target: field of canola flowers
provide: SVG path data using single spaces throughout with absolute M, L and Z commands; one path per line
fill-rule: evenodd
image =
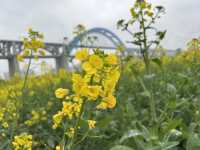
M 32 60 L 29 60 L 27 71 L 24 77 L 16 76 L 9 80 L 0 80 L 0 150 L 200 150 L 200 56 L 200 39 L 194 39 L 190 41 L 186 49 L 177 53 L 173 56 L 168 56 L 163 48 L 157 48 L 154 57 L 149 57 L 147 43 L 144 39 L 141 41 L 140 36 L 146 39 L 145 35 L 139 32 L 134 35 L 137 40 L 133 43 L 137 45 L 144 51 L 141 51 L 142 57 L 134 56 L 122 56 L 123 50 L 119 48 L 116 52 L 108 54 L 99 49 L 93 49 L 91 54 L 88 49 L 78 49 L 75 55 L 75 59 L 80 63 L 80 68 L 73 72 L 62 69 L 57 73 L 53 73 L 49 72 L 39 76 L 29 74 L 29 68 Z M 24 56 L 32 55 L 38 53 L 45 56 L 43 41 L 42 43 L 43 35 L 29 28 L 29 36 L 23 40 L 24 50 L 22 54 L 18 55 L 18 60 L 23 62 Z M 131 10 L 133 20 L 141 15 L 151 17 L 155 15 L 151 10 L 151 4 L 145 2 L 141 3 L 137 2 Z M 158 45 L 163 38 L 164 32 L 157 33 L 159 38 L 153 43 Z M 120 20 L 117 24 L 126 30 L 124 20 Z M 141 29 L 150 29 L 142 24 Z M 162 7 L 158 7 L 158 11 L 162 11 Z

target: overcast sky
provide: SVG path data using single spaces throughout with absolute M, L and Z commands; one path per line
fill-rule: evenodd
M 41 32 L 45 35 L 45 41 L 54 42 L 62 42 L 64 36 L 72 40 L 72 32 L 74 27 L 78 24 L 84 24 L 87 28 L 100 27 L 108 28 L 120 36 L 122 40 L 126 41 L 130 37 L 126 34 L 116 29 L 116 22 L 122 18 L 130 18 L 129 8 L 134 4 L 134 0 L 0 0 L 0 39 L 7 39 L 20 40 L 25 34 L 27 29 L 31 27 Z M 152 3 L 162 5 L 166 7 L 166 13 L 160 21 L 158 25 L 160 29 L 167 29 L 167 36 L 162 44 L 168 49 L 185 48 L 186 42 L 195 37 L 200 37 L 200 0 L 151 0 Z M 8 72 L 8 68 L 6 60 L 0 60 L 0 77 L 4 72 Z
M 45 41 L 58 42 L 62 42 L 63 37 L 66 36 L 72 39 L 72 32 L 74 27 L 78 24 L 84 24 L 87 28 L 98 27 L 104 27 L 109 29 L 113 31 L 123 39 L 127 39 L 127 35 L 116 29 L 116 23 L 120 18 L 129 18 L 129 9 L 133 3 L 133 0 L 0 0 L 0 39 L 14 39 L 19 40 L 23 36 L 25 32 L 28 27 L 32 27 L 45 34 Z M 159 26 L 162 29 L 168 29 L 167 36 L 163 44 L 166 48 L 175 49 L 180 47 L 184 47 L 186 42 L 191 38 L 200 36 L 200 0 L 151 0 L 154 4 L 157 3 L 162 5 L 166 7 L 167 12 L 160 22 Z

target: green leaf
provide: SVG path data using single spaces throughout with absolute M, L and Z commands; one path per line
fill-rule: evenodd
M 109 115 L 106 115 L 105 117 L 98 122 L 98 127 L 101 128 L 106 128 L 108 125 L 113 119 L 113 117 Z
M 150 98 L 151 97 L 151 93 L 147 90 L 144 91 L 140 93 L 141 96 Z
M 87 120 L 81 119 L 80 122 L 80 124 L 79 124 L 84 131 L 88 130 L 88 125 Z
M 139 37 L 143 35 L 143 32 L 136 32 L 134 35 L 135 37 Z
M 158 58 L 153 58 L 152 61 L 153 62 L 159 66 L 160 68 L 162 65 L 162 63 L 160 59 Z
M 164 12 L 165 10 L 166 9 L 162 6 L 156 6 L 155 8 L 159 11 L 160 11 Z
M 1 149 L 6 149 L 6 146 L 10 145 L 9 144 L 9 140 L 4 141 L 6 142 L 1 143 L 0 148 Z
M 120 144 L 121 143 L 130 138 L 131 138 L 142 135 L 142 133 L 138 130 L 130 130 L 125 134 L 124 134 L 120 140 Z
M 173 84 L 169 83 L 167 83 L 167 91 L 172 93 L 176 93 L 177 89 L 176 88 Z
M 167 31 L 166 30 L 164 31 L 160 31 L 156 33 L 156 34 L 160 40 L 163 40 L 165 36 Z
M 186 150 L 200 150 L 200 139 L 198 135 L 199 134 L 193 134 L 192 136 L 191 134 L 187 142 Z
M 186 74 L 180 73 L 176 74 L 180 77 L 188 80 L 189 78 Z
M 144 9 L 146 8 L 146 2 L 143 2 L 142 0 L 141 4 L 141 8 Z
M 125 20 L 122 19 L 118 21 L 117 24 L 117 28 L 119 28 L 123 26 Z
M 109 150 L 134 150 L 134 149 L 127 146 L 122 145 L 118 145 L 113 147 Z
M 131 8 L 130 11 L 133 18 L 136 18 L 137 15 L 134 8 Z
M 129 42 L 135 45 L 140 46 L 142 45 L 141 42 L 137 41 L 131 41 L 133 42 Z
M 179 146 L 179 142 L 167 142 L 166 144 L 165 142 L 163 146 L 162 144 L 162 150 L 172 150 L 172 148 L 175 148 L 178 144 Z

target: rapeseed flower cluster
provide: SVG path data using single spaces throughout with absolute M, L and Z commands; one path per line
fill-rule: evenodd
M 199 50 L 193 49 L 195 50 L 188 50 L 176 55 L 175 60 L 175 62 L 180 64 L 180 63 L 184 65 L 187 64 L 192 64 L 194 62 L 199 60 L 200 56 L 200 48 Z
M 90 130 L 91 129 L 95 128 L 96 121 L 92 120 L 88 120 L 88 125 Z
M 9 127 L 8 122 L 3 118 L 5 118 L 5 114 L 6 110 L 7 109 L 3 108 L 0 110 L 0 123 L 3 128 L 8 128 Z
M 17 119 L 19 116 L 17 112 L 17 108 L 19 104 L 18 103 L 16 100 L 21 94 L 21 92 L 19 92 L 19 86 L 13 86 L 10 85 L 5 88 L 1 88 L 0 91 L 0 106 L 1 104 L 0 111 L 0 127 L 4 127 L 2 128 L 7 129 L 9 128 L 9 124 Z
M 41 122 L 42 121 L 48 120 L 47 119 L 46 112 L 44 108 L 40 108 L 40 110 L 38 111 L 32 110 L 31 113 L 31 118 L 30 119 L 25 121 L 25 124 L 28 126 L 32 126 Z
M 192 39 L 187 45 L 187 49 L 183 51 L 178 52 L 175 56 L 174 59 L 174 61 L 175 63 L 183 65 L 187 67 L 188 66 L 194 66 L 194 64 L 198 64 L 198 63 L 200 56 L 200 38 L 194 38 L 196 39 Z
M 96 111 L 104 109 L 113 109 L 116 105 L 116 99 L 114 95 L 116 85 L 118 81 L 120 76 L 119 65 L 119 60 L 117 54 L 106 54 L 99 50 L 95 50 L 91 55 L 88 49 L 82 49 L 77 51 L 75 58 L 81 63 L 82 73 L 72 73 L 72 92 L 68 89 L 58 88 L 55 92 L 56 97 L 62 100 L 63 105 L 61 110 L 56 113 L 53 117 L 53 128 L 58 128 L 61 124 L 63 120 L 70 119 L 68 120 L 76 119 L 80 117 L 84 110 L 84 103 L 90 103 L 96 107 L 90 111 Z M 96 121 L 91 119 L 87 119 L 88 127 L 89 129 L 93 129 L 96 125 Z M 73 135 L 76 132 L 74 128 L 69 128 L 69 130 L 67 133 L 68 137 L 73 137 Z
M 69 138 L 73 138 L 75 133 L 75 129 L 72 127 L 70 127 L 68 131 L 67 130 L 66 134 Z
M 12 143 L 14 150 L 32 150 L 32 146 L 33 144 L 32 139 L 32 135 L 30 135 L 26 133 L 23 133 L 19 135 L 14 137 L 14 139 Z
M 25 57 L 29 56 L 33 56 L 35 54 L 39 54 L 43 56 L 45 55 L 45 51 L 43 49 L 45 46 L 43 40 L 43 34 L 40 34 L 39 32 L 32 30 L 34 29 L 29 28 L 28 31 L 28 37 L 23 39 L 23 51 L 19 54 L 17 56 L 18 61 L 19 61 L 23 62 Z M 38 57 L 36 56 L 34 56 L 37 61 Z
M 6 146 L 1 149 L 6 149 L 7 145 L 12 145 L 13 135 L 17 135 L 18 129 L 23 132 L 27 132 L 32 131 L 35 133 L 38 129 L 46 127 L 46 122 L 50 122 L 52 114 L 56 110 L 55 104 L 59 104 L 59 101 L 54 101 L 53 97 L 49 95 L 54 89 L 60 85 L 64 83 L 68 83 L 70 80 L 70 73 L 65 70 L 60 70 L 58 74 L 49 73 L 44 75 L 37 76 L 33 75 L 29 75 L 29 80 L 32 82 L 27 82 L 26 91 L 25 89 L 25 94 L 22 95 L 23 80 L 20 76 L 16 76 L 9 80 L 5 81 L 0 81 L 0 130 L 1 128 L 0 135 L 0 148 L 4 145 Z M 37 137 L 34 148 L 40 145 L 41 138 Z M 26 99 L 24 105 L 22 105 L 22 98 Z M 51 132 L 50 130 L 47 131 Z

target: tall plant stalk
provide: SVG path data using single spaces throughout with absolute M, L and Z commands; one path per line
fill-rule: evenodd
M 141 56 L 143 60 L 145 67 L 146 73 L 148 76 L 151 72 L 150 67 L 151 61 L 150 54 L 150 50 L 153 46 L 157 47 L 163 39 L 165 35 L 166 31 L 158 31 L 154 25 L 156 22 L 161 16 L 165 11 L 164 7 L 160 6 L 157 6 L 153 9 L 152 4 L 144 0 L 136 0 L 134 6 L 130 9 L 131 17 L 128 21 L 123 20 L 123 19 L 119 20 L 117 24 L 119 29 L 120 27 L 122 31 L 124 31 L 128 32 L 131 36 L 133 40 L 128 42 L 131 43 L 135 46 L 138 46 L 140 52 L 139 56 Z M 153 94 L 144 83 L 140 77 L 139 80 L 144 91 L 148 93 L 150 111 L 151 113 L 152 122 L 154 122 L 157 120 L 156 117 L 156 105 L 155 101 L 153 97 Z M 155 33 L 155 37 L 151 38 L 150 38 L 149 34 L 153 34 L 151 33 Z M 135 26 L 138 31 L 134 33 L 135 29 L 134 31 Z M 150 88 L 152 85 L 152 83 L 150 83 Z
M 28 62 L 28 64 L 24 78 L 24 83 L 23 84 L 22 91 L 24 94 L 24 91 L 26 87 L 28 81 L 28 77 L 31 65 L 32 59 L 30 58 Z M 32 56 L 33 51 L 31 49 L 31 53 L 30 56 Z
M 82 104 L 80 112 L 75 124 L 74 131 L 74 135 L 70 141 L 69 146 L 68 145 L 67 150 L 73 150 L 74 142 L 77 136 L 78 132 L 78 128 L 80 124 L 81 118 L 83 114 L 85 106 L 86 101 L 84 100 L 83 99 L 83 104 Z

